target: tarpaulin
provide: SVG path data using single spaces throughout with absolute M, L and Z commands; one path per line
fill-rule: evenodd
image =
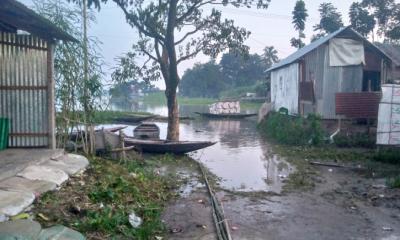
M 338 38 L 334 38 L 329 41 L 329 53 L 330 63 L 329 61 L 330 66 L 347 66 L 365 64 L 365 56 L 364 47 L 362 41 L 358 41 L 351 39 Z

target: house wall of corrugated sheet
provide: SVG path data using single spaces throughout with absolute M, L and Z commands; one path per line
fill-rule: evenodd
M 315 111 L 320 112 L 322 107 L 320 107 L 323 96 L 323 83 L 324 73 L 325 49 L 324 45 L 316 49 L 311 52 L 304 57 L 305 81 L 309 81 L 314 82 L 314 90 L 316 105 L 315 107 L 310 104 L 306 104 L 304 107 L 304 114 L 306 115 Z
M 47 88 L 48 84 L 47 73 L 47 43 L 39 38 L 26 35 L 21 35 L 0 32 L 0 117 L 5 117 L 9 118 L 11 124 L 9 142 L 9 147 L 35 147 L 48 146 L 49 142 L 48 131 L 48 103 Z
M 298 114 L 298 108 L 299 86 L 299 63 L 294 63 L 285 67 L 275 70 L 271 72 L 271 101 L 273 105 L 273 110 L 279 110 L 279 108 L 283 107 L 287 108 L 290 114 Z
M 320 108 L 320 112 L 324 119 L 335 119 L 337 118 L 335 110 L 335 94 L 338 92 L 361 92 L 362 90 L 363 69 L 362 65 L 354 66 L 337 67 L 333 67 L 329 66 L 329 53 L 328 46 L 325 46 L 324 76 L 323 79 L 323 97 L 322 102 Z

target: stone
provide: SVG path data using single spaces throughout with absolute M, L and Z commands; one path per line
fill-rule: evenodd
M 38 240 L 46 240 L 50 239 L 59 240 L 85 240 L 86 238 L 80 233 L 76 231 L 61 225 L 57 225 L 46 229 L 43 229 L 40 233 Z
M 0 223 L 0 239 L 3 240 L 13 239 L 13 240 L 17 239 L 18 240 L 30 240 L 37 239 L 41 231 L 41 227 L 39 223 L 31 220 L 16 220 L 14 221 L 9 221 Z
M 53 191 L 56 189 L 57 185 L 53 182 L 46 181 L 40 180 L 30 180 L 25 178 L 19 177 L 11 177 L 0 182 L 0 189 L 6 190 L 10 190 L 27 191 L 32 192 L 35 194 L 41 194 L 48 191 Z
M 66 154 L 61 157 L 47 161 L 40 165 L 45 166 L 56 169 L 59 169 L 65 172 L 70 175 L 73 175 L 82 171 L 89 165 L 89 161 L 84 157 L 79 155 L 73 154 Z
M 31 192 L 18 191 L 14 191 L 8 190 L 9 191 L 1 190 L 0 191 L 0 215 L 14 216 L 21 212 L 30 205 L 32 204 L 35 198 L 34 194 Z
M 34 180 L 40 180 L 53 182 L 58 185 L 60 185 L 67 180 L 68 180 L 68 174 L 67 174 L 63 171 L 59 169 L 52 168 L 45 166 L 29 166 L 19 173 L 16 175 L 27 179 Z

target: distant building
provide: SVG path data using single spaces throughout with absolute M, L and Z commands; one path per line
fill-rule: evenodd
M 400 62 L 399 56 L 395 59 L 382 49 L 373 44 L 349 27 L 346 27 L 313 42 L 284 59 L 267 70 L 271 75 L 271 105 L 273 110 L 278 110 L 282 107 L 287 108 L 290 114 L 299 115 L 306 115 L 310 113 L 320 114 L 324 119 L 336 119 L 340 117 L 359 118 L 376 118 L 380 96 L 380 88 L 382 84 L 392 81 L 398 77 L 397 73 Z
M 56 40 L 75 41 L 75 39 L 44 18 L 17 1 L 13 0 L 0 0 L 0 117 L 9 119 L 11 124 L 8 147 L 45 147 L 56 148 L 55 135 L 55 106 L 54 102 L 55 94 L 54 69 L 54 48 Z
M 387 77 L 389 83 L 392 81 L 394 83 L 400 84 L 400 45 L 389 44 L 383 43 L 374 43 L 378 48 L 391 58 L 392 62 L 390 68 L 390 70 Z

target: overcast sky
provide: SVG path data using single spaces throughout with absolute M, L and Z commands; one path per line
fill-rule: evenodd
M 252 32 L 249 39 L 246 42 L 252 53 L 257 53 L 261 54 L 264 46 L 274 46 L 278 51 L 279 57 L 284 58 L 296 50 L 290 46 L 290 39 L 296 35 L 291 22 L 291 13 L 294 7 L 296 0 L 272 0 L 269 8 L 265 10 L 249 9 L 229 7 L 222 8 L 224 17 L 235 20 L 236 25 L 244 27 Z M 101 11 L 97 15 L 97 24 L 91 27 L 90 34 L 99 38 L 102 42 L 102 52 L 108 66 L 104 68 L 109 79 L 109 74 L 115 66 L 115 58 L 128 51 L 136 39 L 137 34 L 126 22 L 122 12 L 114 3 L 111 2 L 102 7 Z M 333 0 L 329 1 L 323 0 L 305 0 L 306 5 L 309 15 L 306 25 L 306 30 L 307 44 L 312 34 L 313 27 L 319 20 L 318 6 L 323 2 L 332 2 L 342 14 L 345 24 L 349 24 L 348 10 L 353 0 Z M 184 70 L 191 67 L 195 62 L 206 62 L 210 58 L 200 55 L 193 59 L 182 63 L 179 68 L 179 72 L 183 74 Z M 32 6 L 32 0 L 18 0 L 27 5 Z M 156 85 L 162 88 L 165 85 L 161 82 Z

